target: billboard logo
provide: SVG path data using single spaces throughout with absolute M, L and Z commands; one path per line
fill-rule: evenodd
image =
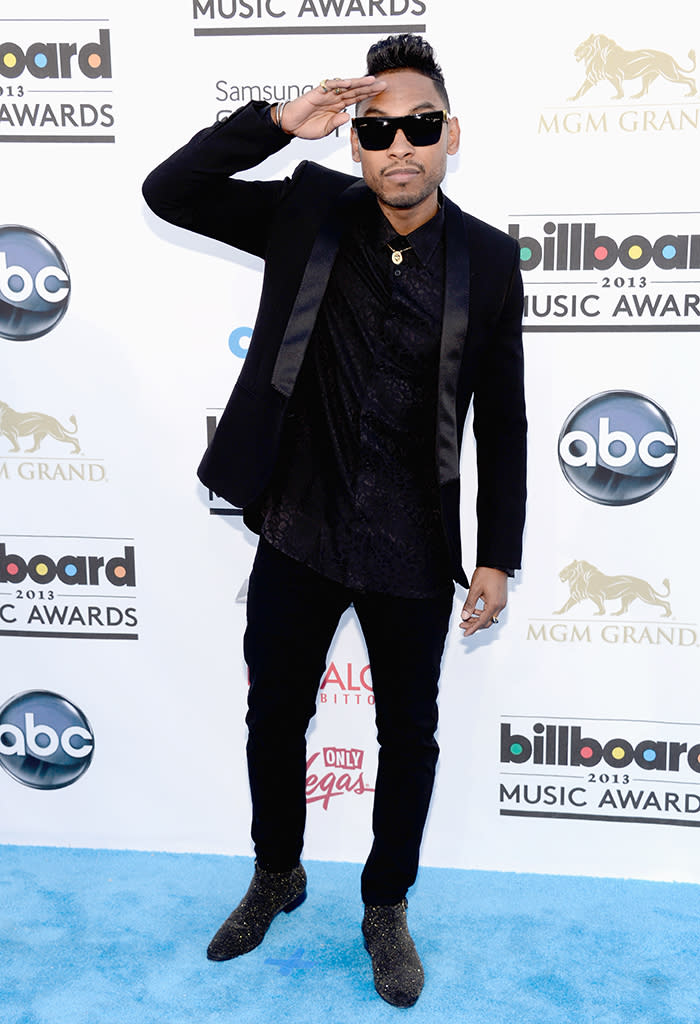
M 51 536 L 37 537 L 20 535 L 16 540 L 0 542 L 0 635 L 20 638 L 33 637 L 88 639 L 138 640 L 136 600 L 136 558 L 133 544 L 116 545 L 118 538 L 62 537 Z M 29 551 L 22 550 L 28 542 L 32 542 Z
M 679 772 L 686 767 L 700 774 L 700 743 L 693 744 L 645 739 L 638 743 L 617 736 L 604 742 L 598 738 L 582 737 L 582 727 L 537 722 L 532 728 L 532 737 L 511 733 L 511 724 L 504 722 L 501 726 L 501 764 L 532 762 L 536 765 L 582 767 L 595 767 L 602 761 L 612 768 L 629 767 L 633 762 L 638 767 L 647 771 Z
M 102 29 L 99 33 L 99 42 L 87 42 L 79 50 L 76 42 L 47 43 L 37 42 L 31 44 L 24 49 L 12 41 L 0 43 L 0 75 L 8 79 L 16 79 L 25 72 L 37 79 L 71 79 L 76 68 L 88 79 L 111 78 L 110 30 Z
M 112 62 L 110 30 L 103 26 L 96 35 L 95 22 L 108 23 L 104 18 L 59 18 L 62 41 L 45 41 L 53 30 L 47 21 L 42 30 L 43 41 L 36 41 L 38 18 L 10 18 L 13 29 L 13 40 L 0 41 L 0 126 L 0 143 L 18 143 L 95 142 L 114 143 L 115 135 L 105 133 L 115 125 L 113 106 L 109 101 L 112 90 Z
M 17 225 L 0 225 L 0 337 L 13 341 L 27 341 L 41 337 L 53 329 L 65 315 L 70 295 L 70 279 L 65 261 L 56 247 L 40 233 L 30 228 Z
M 79 585 L 100 586 L 107 581 L 115 587 L 134 587 L 136 582 L 135 577 L 134 546 L 125 545 L 123 556 L 107 559 L 93 555 L 85 556 L 65 555 L 57 559 L 53 559 L 44 554 L 35 555 L 27 559 L 14 554 L 7 554 L 5 543 L 0 543 L 0 583 L 22 583 L 28 576 L 33 582 L 42 584 L 50 583 L 57 579 L 65 586 Z
M 94 750 L 94 740 L 92 730 L 84 713 L 67 699 L 49 691 L 28 691 L 13 697 L 0 708 L 0 764 L 19 783 L 37 789 L 58 789 L 72 784 L 85 773 L 91 762 Z
M 513 214 L 508 218 L 507 231 L 520 245 L 520 265 L 525 283 L 524 330 L 548 332 L 691 332 L 700 330 L 700 293 L 696 284 L 700 263 L 700 218 L 697 212 L 658 215 L 633 213 L 604 214 L 599 217 L 573 216 L 563 213 L 548 215 Z
M 520 243 L 520 270 L 529 271 L 540 267 L 545 271 L 609 270 L 619 262 L 625 269 L 634 271 L 647 267 L 650 262 L 662 270 L 700 269 L 700 235 L 676 234 L 669 233 L 660 235 L 654 242 L 637 230 L 619 242 L 609 235 L 599 234 L 595 222 L 585 223 L 579 222 L 559 223 L 549 220 L 541 227 L 542 237 L 520 236 L 520 224 L 509 224 L 508 233 Z
M 658 490 L 668 479 L 675 465 L 677 454 L 677 438 L 674 426 L 666 412 L 649 398 L 632 391 L 608 391 L 587 399 L 569 414 L 560 433 L 558 448 L 560 466 L 566 479 L 579 494 L 597 503 L 612 506 L 629 505 L 646 499 Z
M 696 827 L 700 827 L 700 795 L 690 787 L 697 786 L 700 772 L 700 744 L 696 726 L 690 724 L 625 720 L 584 719 L 575 724 L 562 719 L 533 718 L 529 716 L 517 724 L 507 721 L 501 722 L 500 743 L 501 782 L 499 799 L 501 816 Z

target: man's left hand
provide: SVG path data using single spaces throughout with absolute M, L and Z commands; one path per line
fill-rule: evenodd
M 477 567 L 473 574 L 467 599 L 462 610 L 460 626 L 465 638 L 479 630 L 491 627 L 507 604 L 507 573 L 497 568 Z M 483 607 L 477 609 L 477 602 L 481 599 Z

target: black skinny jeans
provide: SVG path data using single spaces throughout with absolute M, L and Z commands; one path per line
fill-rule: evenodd
M 362 875 L 362 899 L 369 905 L 394 905 L 402 899 L 416 878 L 420 845 L 432 791 L 439 749 L 436 740 L 438 678 L 452 604 L 453 585 L 436 598 L 412 599 L 352 591 L 324 577 L 277 551 L 261 538 L 250 578 L 244 651 L 250 674 L 247 757 L 253 809 L 252 832 L 258 864 L 271 871 L 289 870 L 301 857 L 306 813 L 306 731 L 316 708 L 317 692 L 326 667 L 326 656 L 342 613 L 353 603 L 367 645 L 373 684 L 379 752 L 372 821 L 374 841 Z

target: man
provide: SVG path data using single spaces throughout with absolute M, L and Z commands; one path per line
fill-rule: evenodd
M 435 774 L 438 676 L 453 598 L 453 580 L 468 586 L 462 565 L 459 524 L 459 452 L 464 421 L 473 394 L 479 482 L 477 562 L 460 622 L 465 638 L 496 623 L 507 599 L 507 575 L 520 566 L 525 493 L 525 427 L 521 333 L 522 291 L 516 242 L 459 210 L 440 190 L 448 156 L 458 150 L 459 132 L 432 49 L 420 36 L 387 37 L 370 48 L 365 78 L 324 80 L 317 88 L 285 104 L 248 103 L 221 123 L 201 132 L 150 175 L 143 190 L 150 207 L 169 222 L 217 238 L 266 260 L 258 318 L 239 379 L 199 471 L 206 486 L 243 509 L 245 522 L 261 536 L 250 580 L 244 650 L 250 674 L 247 749 L 257 866 L 248 893 L 212 939 L 207 955 L 216 961 L 236 957 L 259 945 L 276 913 L 293 910 L 306 896 L 306 875 L 300 863 L 305 819 L 305 738 L 330 644 L 342 613 L 353 604 L 368 648 L 375 696 L 379 757 L 373 813 L 374 842 L 362 874 L 363 932 L 379 994 L 394 1006 L 411 1006 L 421 993 L 424 972 L 406 923 L 406 892 L 413 882 Z M 241 181 L 230 176 L 255 165 L 296 138 L 321 139 L 348 121 L 351 104 L 357 105 L 351 133 L 352 159 L 361 165 L 362 180 L 305 161 L 285 181 Z

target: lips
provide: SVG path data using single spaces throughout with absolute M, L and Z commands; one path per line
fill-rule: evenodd
M 413 180 L 417 175 L 421 173 L 421 169 L 410 166 L 402 166 L 388 169 L 382 172 L 382 176 L 398 183 L 407 182 Z

